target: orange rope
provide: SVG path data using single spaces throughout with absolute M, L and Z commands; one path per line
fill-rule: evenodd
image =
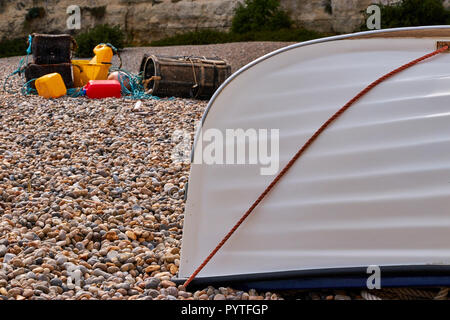
M 203 262 L 194 272 L 184 284 L 183 286 L 187 287 L 198 274 L 206 265 L 244 221 L 271 190 L 293 165 L 297 160 L 328 126 L 338 118 L 357 101 L 371 90 L 377 85 L 398 73 L 415 65 L 420 62 L 448 50 L 448 46 L 444 46 L 444 47 L 410 62 L 392 71 L 373 82 L 360 92 L 340 109 L 321 126 L 309 139 L 281 171 L 276 177 L 257 199 L 242 217 L 222 240 Z

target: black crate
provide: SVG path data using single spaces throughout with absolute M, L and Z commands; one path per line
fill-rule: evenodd
M 32 50 L 34 62 L 36 64 L 51 64 L 70 63 L 71 59 L 72 46 L 76 46 L 75 41 L 72 36 L 66 34 L 58 35 L 33 34 L 32 45 Z
M 59 73 L 63 79 L 67 89 L 68 88 L 74 88 L 73 80 L 72 63 L 63 63 L 61 64 L 40 65 L 34 64 L 30 64 L 26 67 L 25 72 L 25 76 L 27 82 L 33 79 L 36 79 L 48 74 L 53 73 Z M 31 86 L 34 90 L 34 80 L 31 84 Z

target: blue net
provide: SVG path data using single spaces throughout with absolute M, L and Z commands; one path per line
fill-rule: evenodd
M 122 94 L 124 98 L 131 99 L 149 99 L 160 100 L 160 98 L 152 95 L 145 92 L 145 89 L 143 85 L 143 79 L 141 74 L 136 75 L 124 69 L 112 67 L 111 70 L 112 72 L 117 71 L 118 73 L 118 81 L 120 82 L 122 89 Z
M 29 45 L 26 51 L 27 54 L 26 57 L 21 59 L 18 66 L 16 70 L 15 70 L 10 74 L 8 75 L 4 81 L 3 86 L 3 90 L 9 93 L 17 93 L 14 91 L 12 91 L 6 88 L 6 86 L 9 81 L 10 77 L 11 77 L 17 74 L 23 79 L 25 68 L 28 64 L 29 58 L 29 56 L 32 52 L 32 37 L 30 34 L 28 37 L 28 43 Z M 22 88 L 22 93 L 23 91 L 23 87 L 29 84 L 26 83 Z
M 112 67 L 110 72 L 118 72 L 118 81 L 120 82 L 122 90 L 122 96 L 127 99 L 138 100 L 144 99 L 163 100 L 174 100 L 175 98 L 173 97 L 162 99 L 159 97 L 153 95 L 146 92 L 143 83 L 144 77 L 143 79 L 142 73 L 137 74 L 133 74 L 130 72 L 124 69 Z
M 33 88 L 32 88 L 31 84 L 38 79 L 32 79 L 27 82 L 21 87 L 21 93 L 24 95 L 37 94 L 37 90 Z
M 69 96 L 73 98 L 84 97 L 85 95 L 85 91 L 81 88 L 70 88 L 68 89 L 67 90 L 67 96 Z

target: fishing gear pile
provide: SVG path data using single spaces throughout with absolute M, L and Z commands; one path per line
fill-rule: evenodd
M 14 93 L 6 87 L 12 75 L 18 75 L 25 79 L 21 91 L 23 95 L 37 94 L 46 98 L 57 98 L 67 95 L 73 97 L 85 97 L 98 99 L 112 97 L 118 98 L 122 97 L 132 99 L 160 99 L 157 97 L 179 97 L 199 99 L 210 99 L 214 93 L 231 74 L 231 67 L 227 62 L 219 58 L 195 57 L 191 56 L 173 57 L 150 55 L 144 55 L 142 60 L 139 74 L 134 74 L 122 68 L 122 60 L 118 50 L 111 43 L 101 43 L 93 49 L 94 57 L 90 60 L 77 60 L 72 58 L 77 48 L 77 44 L 74 38 L 68 34 L 59 35 L 33 34 L 28 37 L 27 56 L 20 61 L 18 68 L 5 79 L 3 88 L 10 93 Z M 120 62 L 118 67 L 112 66 L 112 60 L 115 53 L 118 57 Z M 33 62 L 29 63 L 29 55 L 33 55 Z

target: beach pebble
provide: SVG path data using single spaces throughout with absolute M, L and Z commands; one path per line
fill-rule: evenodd
M 4 245 L 0 245 L 0 257 L 4 257 L 7 251 L 7 247 Z
M 11 253 L 6 253 L 8 254 L 5 254 L 3 259 L 3 263 L 10 263 L 12 259 L 13 259 L 17 256 L 16 255 Z
M 145 283 L 145 288 L 148 289 L 154 289 L 158 288 L 159 285 L 161 281 L 157 278 L 149 278 Z

